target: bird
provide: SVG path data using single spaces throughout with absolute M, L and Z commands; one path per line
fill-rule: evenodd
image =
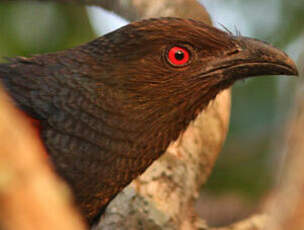
M 169 17 L 148 19 L 131 23 L 92 41 L 66 50 L 27 57 L 15 57 L 0 65 L 0 79 L 9 95 L 13 98 L 17 106 L 34 121 L 55 170 L 70 186 L 76 200 L 75 201 L 87 222 L 91 224 L 101 215 L 108 204 L 122 189 L 143 172 L 158 158 L 164 153 L 169 144 L 177 139 L 202 110 L 223 90 L 231 86 L 238 80 L 261 75 L 298 75 L 295 63 L 282 51 L 265 42 L 224 31 L 195 20 Z

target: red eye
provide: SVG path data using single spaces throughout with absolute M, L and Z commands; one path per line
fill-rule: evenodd
M 175 66 L 182 66 L 186 64 L 189 60 L 189 52 L 184 48 L 176 46 L 175 46 L 171 48 L 170 49 L 168 53 L 168 59 L 171 64 Z

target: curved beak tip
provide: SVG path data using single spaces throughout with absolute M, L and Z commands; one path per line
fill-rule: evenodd
M 264 74 L 281 75 L 292 75 L 299 76 L 299 72 L 295 63 L 286 53 L 279 49 L 274 47 L 271 45 L 261 41 L 255 39 L 247 38 L 243 38 L 242 40 L 246 47 L 249 53 L 248 55 L 249 59 L 253 58 L 259 62 L 269 66 L 264 71 L 262 67 L 260 71 Z
M 288 57 L 286 61 L 285 60 L 286 65 L 290 68 L 290 72 L 286 74 L 289 75 L 293 75 L 299 77 L 299 72 L 295 63 L 292 59 Z

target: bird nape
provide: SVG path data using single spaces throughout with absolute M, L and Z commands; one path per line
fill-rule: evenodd
M 34 119 L 40 122 L 42 140 L 58 173 L 70 184 L 78 206 L 90 224 L 114 197 L 120 191 L 133 179 L 139 175 L 166 150 L 167 146 L 179 136 L 196 116 L 198 111 L 203 110 L 218 93 L 231 85 L 237 80 L 259 75 L 270 74 L 297 75 L 296 65 L 284 52 L 258 40 L 230 34 L 222 31 L 198 21 L 174 18 L 162 18 L 141 21 L 130 24 L 86 44 L 64 51 L 25 58 L 21 57 L 10 59 L 8 63 L 0 64 L 0 77 L 7 91 L 14 99 L 19 107 Z

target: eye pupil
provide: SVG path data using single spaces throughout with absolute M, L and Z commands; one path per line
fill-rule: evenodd
M 176 50 L 175 57 L 177 60 L 183 60 L 185 55 L 184 56 L 184 52 L 180 50 L 178 50 L 177 52 Z
M 170 64 L 175 67 L 182 66 L 184 66 L 189 63 L 190 55 L 188 49 L 187 49 L 183 47 L 177 46 L 173 46 L 168 50 L 167 57 L 166 57 L 169 63 Z

